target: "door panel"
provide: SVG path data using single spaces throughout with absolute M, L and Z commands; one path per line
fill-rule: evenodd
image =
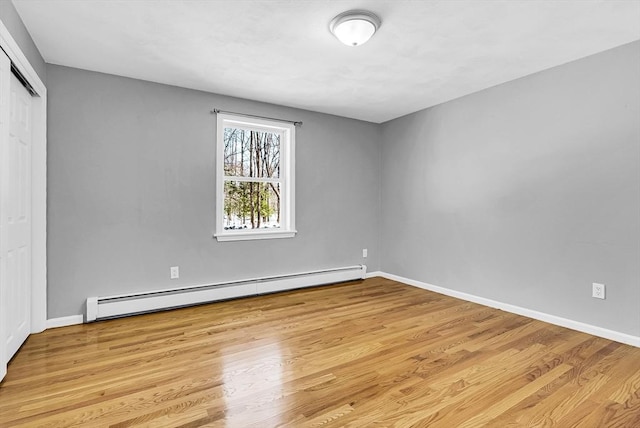
M 11 64 L 9 59 L 4 52 L 0 49 L 0 380 L 2 380 L 6 374 L 8 357 L 5 343 L 7 335 L 6 320 L 5 314 L 8 312 L 8 288 L 6 284 L 7 258 L 5 240 L 5 193 L 6 193 L 4 179 L 5 181 L 4 172 L 7 164 L 6 159 L 7 155 L 5 152 L 7 147 L 9 119 L 10 89 Z
M 2 243 L 0 247 L 6 260 L 4 274 L 4 286 L 6 299 L 3 303 L 2 313 L 4 317 L 6 360 L 10 359 L 30 334 L 31 304 L 31 186 L 30 180 L 31 176 L 31 96 L 14 75 L 10 77 L 10 104 L 8 136 L 4 141 L 2 170 L 3 182 L 1 219 L 3 230 Z

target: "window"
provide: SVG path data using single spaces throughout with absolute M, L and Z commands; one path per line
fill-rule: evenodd
M 296 234 L 294 218 L 294 177 L 295 125 L 286 122 L 249 118 L 229 114 L 217 113 L 217 172 L 216 237 L 218 241 L 242 240 L 292 237 Z

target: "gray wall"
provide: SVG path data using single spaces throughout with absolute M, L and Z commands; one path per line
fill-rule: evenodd
M 9 31 L 16 42 L 42 81 L 46 84 L 46 65 L 40 53 L 18 14 L 12 2 L 8 0 L 0 0 L 0 19 L 5 26 Z
M 47 64 L 49 100 L 48 198 L 49 318 L 82 313 L 85 297 L 203 283 L 361 263 L 361 248 L 369 248 L 368 269 L 382 271 L 634 335 L 640 335 L 640 81 L 640 43 L 633 43 L 493 88 L 380 125 Z M 297 140 L 297 223 L 299 234 L 295 239 L 219 243 L 211 237 L 214 227 L 214 117 L 208 113 L 212 107 L 303 120 Z M 607 283 L 606 301 L 591 298 L 591 282 Z M 169 266 L 181 266 L 181 280 L 169 281 Z
M 379 206 L 379 128 L 375 124 L 92 72 L 47 64 L 49 104 L 48 123 L 48 318 L 82 314 L 86 297 L 165 288 L 364 263 L 372 270 L 379 270 L 378 232 Z M 296 132 L 296 224 L 299 234 L 292 239 L 218 243 L 212 236 L 215 223 L 215 116 L 208 113 L 214 107 L 236 111 L 305 121 Z M 169 267 L 180 265 L 180 280 L 169 280 Z M 369 249 L 369 257 L 364 261 L 361 256 L 363 247 Z
M 387 123 L 382 126 L 381 267 L 383 271 L 467 293 L 552 314 L 633 335 L 640 335 L 640 41 L 461 98 Z M 590 298 L 592 281 L 607 284 L 607 300 Z

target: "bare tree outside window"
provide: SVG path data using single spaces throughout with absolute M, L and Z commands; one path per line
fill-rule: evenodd
M 224 229 L 243 229 L 280 228 L 281 210 L 280 161 L 281 135 L 276 132 L 260 131 L 248 129 L 224 127 Z

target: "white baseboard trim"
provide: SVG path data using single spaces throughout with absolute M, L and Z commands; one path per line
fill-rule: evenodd
M 46 328 L 48 329 L 61 327 L 79 324 L 82 324 L 84 320 L 83 315 L 74 315 L 70 316 L 48 319 L 46 322 Z
M 367 278 L 375 276 L 379 276 L 423 289 L 471 302 L 491 307 L 553 324 L 615 341 L 638 347 L 640 347 L 640 337 L 619 332 L 561 317 L 485 298 L 474 295 L 445 288 L 380 271 L 367 273 Z

